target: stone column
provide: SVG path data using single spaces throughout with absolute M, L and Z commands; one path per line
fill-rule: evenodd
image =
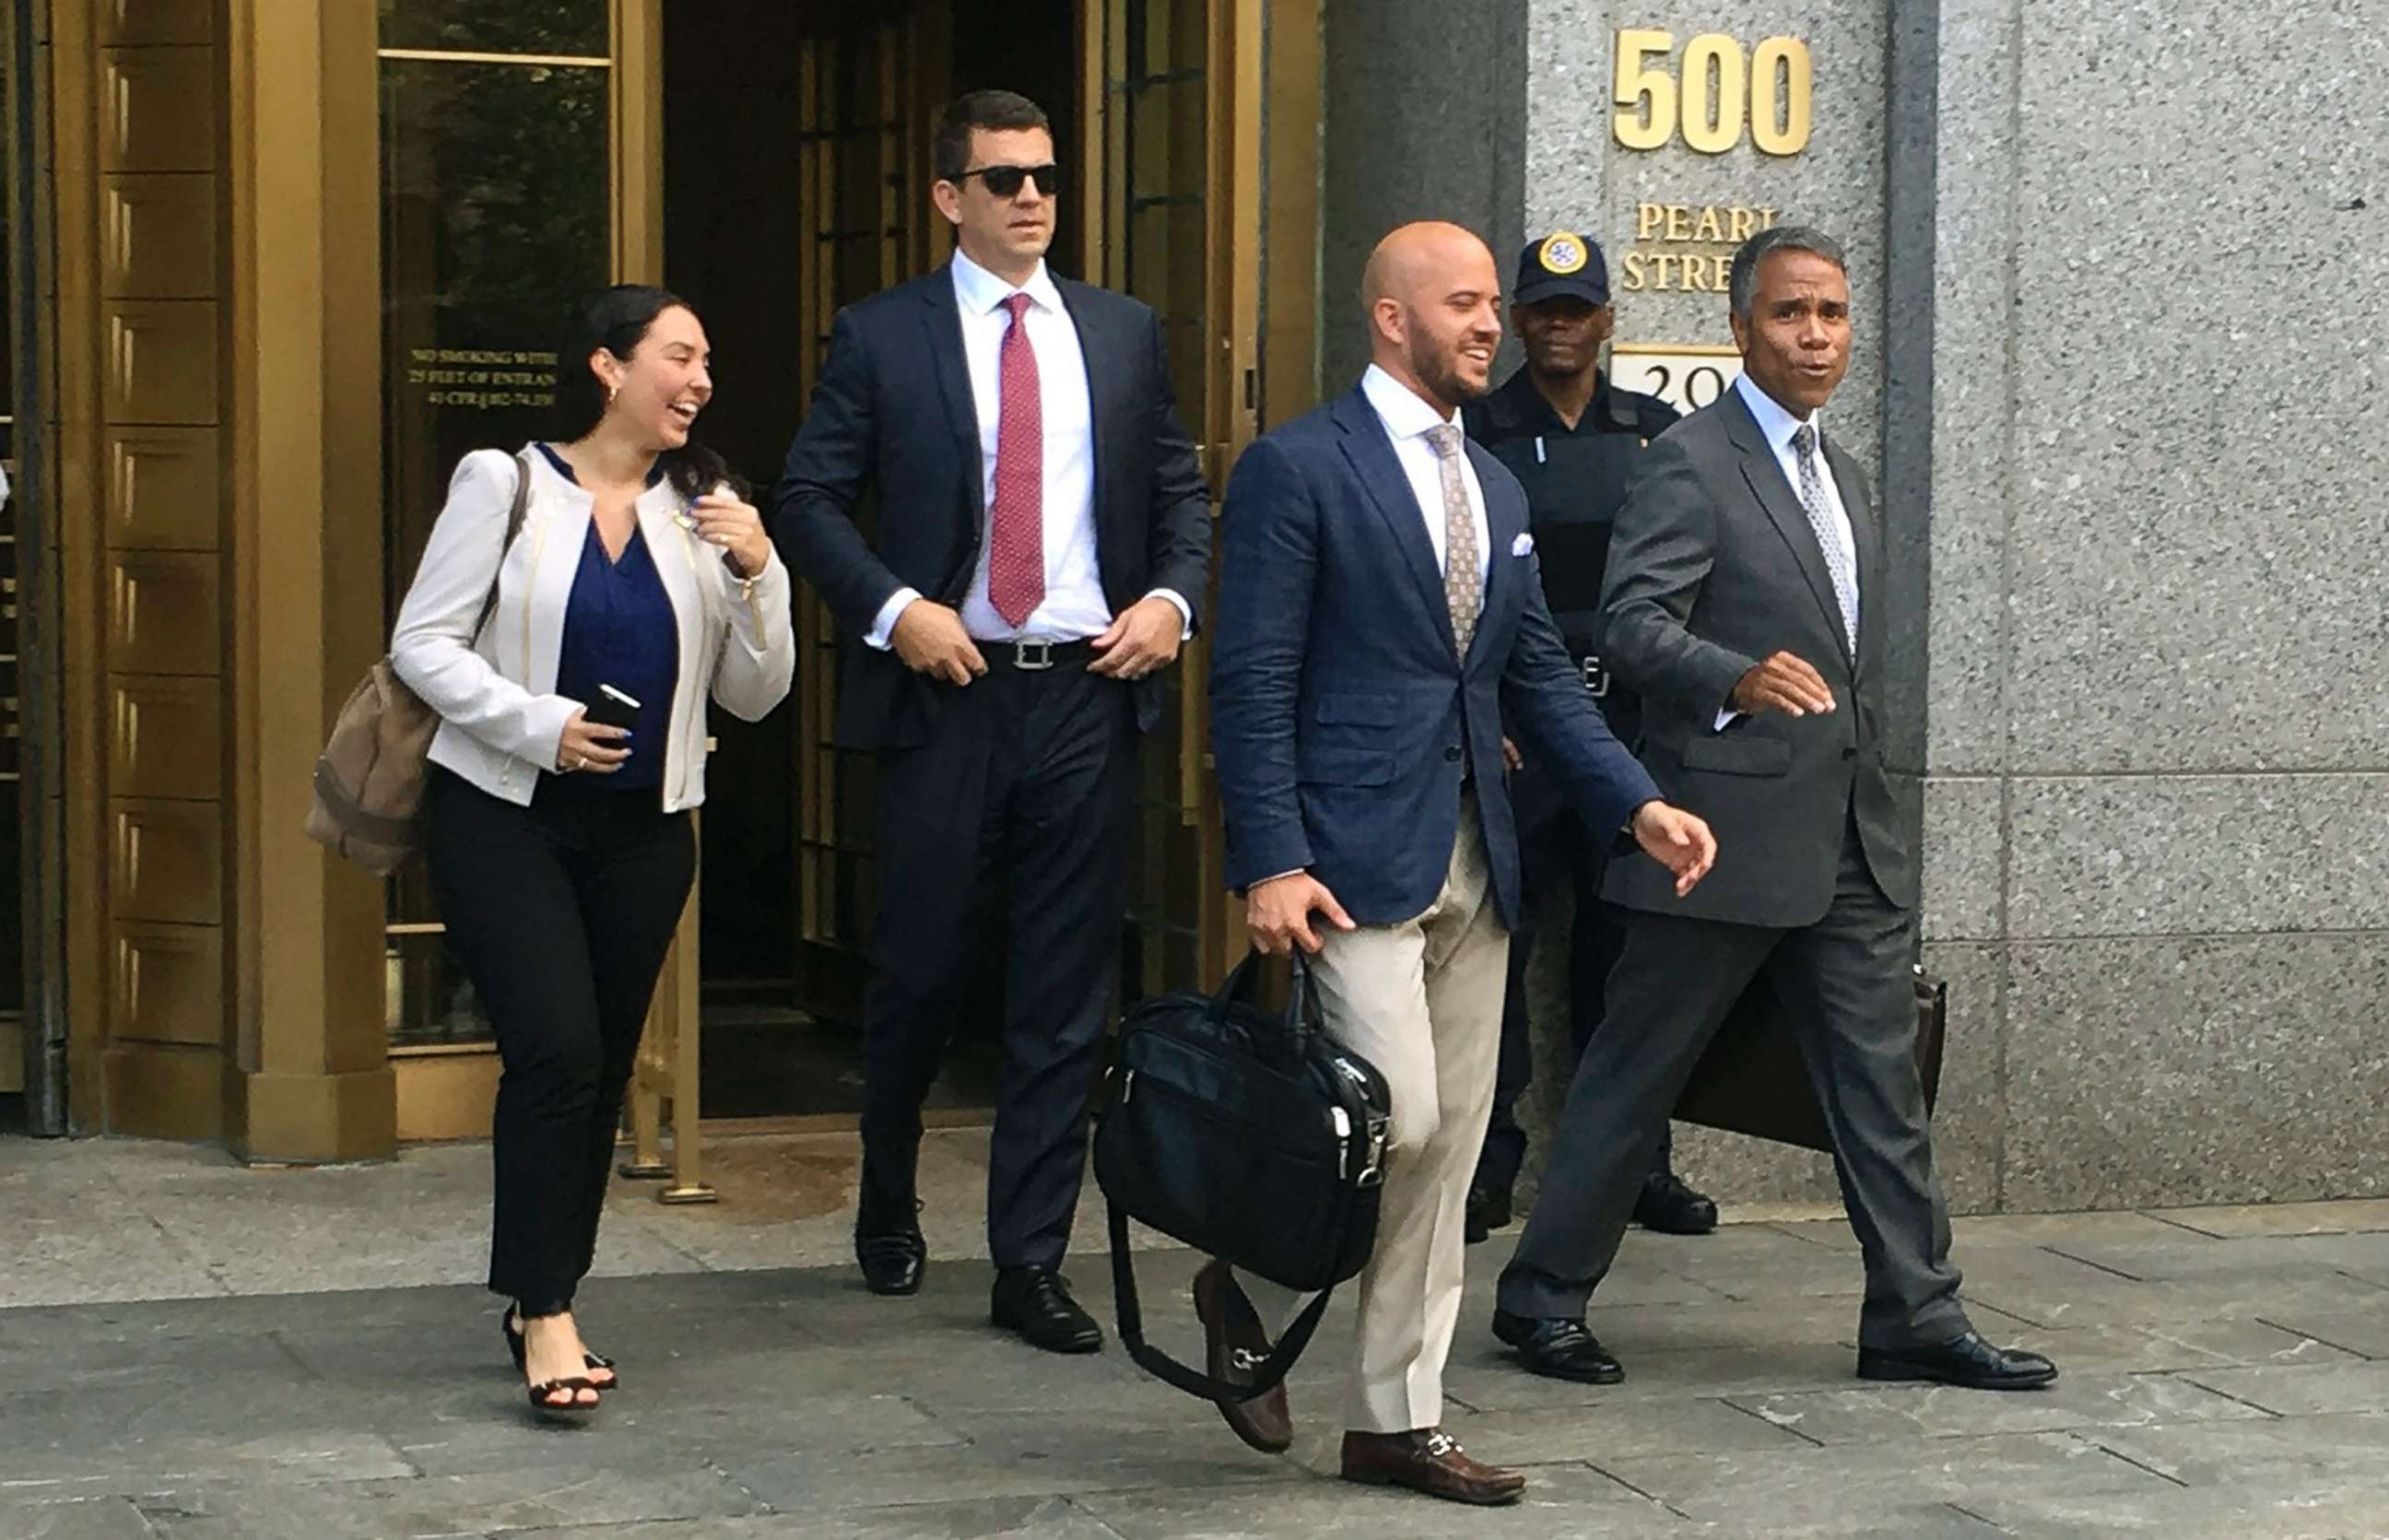
M 1928 397 L 1932 492 L 1927 923 L 1953 974 L 1977 979 L 1966 1035 L 2005 1114 L 1993 1137 L 2000 1205 L 2018 1210 L 2359 1195 L 2389 1190 L 2389 1068 L 2377 1021 L 2388 977 L 2388 681 L 2378 668 L 2389 559 L 2378 507 L 2389 453 L 2379 408 L 2389 254 L 2379 238 L 2388 128 L 2389 6 L 2380 0 L 2280 16 L 2186 0 L 2159 16 L 2078 0 L 1948 0 L 1916 10 L 1938 42 L 1929 242 L 1937 277 Z
M 1358 291 L 1363 264 L 1375 243 L 1394 225 L 1418 219 L 1450 220 L 1478 232 L 1506 264 L 1520 241 L 1520 156 L 1527 106 L 1526 0 L 1482 0 L 1460 11 L 1433 0 L 1329 0 L 1325 7 L 1324 105 L 1321 204 L 1321 391 L 1328 400 L 1350 388 L 1370 360 Z

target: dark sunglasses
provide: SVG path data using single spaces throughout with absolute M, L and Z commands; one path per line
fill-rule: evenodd
M 1003 165 L 967 170 L 952 179 L 959 186 L 974 177 L 979 178 L 990 194 L 1000 198 L 1012 198 L 1019 193 L 1025 182 L 1033 178 L 1042 196 L 1057 196 L 1061 190 L 1061 172 L 1058 165 L 1048 163 L 1035 166 Z

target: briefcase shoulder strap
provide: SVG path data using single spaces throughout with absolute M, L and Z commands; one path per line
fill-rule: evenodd
M 1311 1300 L 1256 1368 L 1250 1384 L 1233 1384 L 1190 1368 L 1145 1341 L 1126 1214 L 1116 1203 L 1106 1203 L 1118 1332 L 1135 1364 L 1181 1391 L 1212 1401 L 1241 1402 L 1262 1396 L 1281 1384 L 1307 1345 L 1325 1313 L 1334 1290 L 1322 1291 Z

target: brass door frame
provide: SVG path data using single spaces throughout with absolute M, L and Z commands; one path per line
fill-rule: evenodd
M 1318 115 L 1321 98 L 1321 0 L 1208 0 L 1205 29 L 1206 134 L 1202 401 L 1180 403 L 1217 502 L 1236 458 L 1265 426 L 1309 409 L 1317 396 Z M 1124 288 L 1129 138 L 1118 97 L 1130 71 L 1124 24 L 1131 0 L 1086 0 L 1083 20 L 1080 185 L 1103 194 L 1091 201 L 1082 232 L 1082 263 L 1091 279 Z M 1199 966 L 1207 983 L 1218 981 L 1243 948 L 1244 905 L 1225 889 L 1220 812 L 1208 743 L 1207 638 L 1200 635 L 1182 656 L 1177 799 L 1181 821 L 1199 829 Z
M 96 8 L 51 1 L 49 108 L 54 199 L 53 407 L 57 428 L 50 453 L 58 469 L 96 465 L 99 450 L 99 318 L 94 274 L 99 266 L 96 186 L 98 162 Z M 102 1057 L 108 1042 L 104 1000 L 106 910 L 100 882 L 66 885 L 64 976 L 69 1011 L 66 1086 L 70 1126 L 96 1131 L 108 1126 Z M 60 517 L 55 572 L 63 659 L 102 657 L 100 552 L 92 529 L 99 500 L 94 488 L 70 494 L 61 477 L 58 498 Z M 100 681 L 90 667 L 63 668 L 59 700 L 62 787 L 102 788 Z M 88 794 L 67 801 L 63 812 L 64 868 L 97 875 L 108 871 L 109 848 L 103 795 Z
M 1263 237 L 1265 0 L 1214 0 L 1214 55 L 1226 68 L 1213 67 L 1211 161 L 1206 179 L 1211 217 L 1207 236 L 1207 269 L 1212 290 L 1217 341 L 1207 379 L 1206 440 L 1215 497 L 1222 493 L 1234 460 L 1259 432 L 1262 263 L 1238 258 L 1266 249 Z M 1224 890 L 1223 821 L 1208 744 L 1207 647 L 1195 652 L 1182 703 L 1187 729 L 1180 769 L 1188 806 L 1201 809 L 1205 858 L 1201 873 L 1206 899 L 1202 953 L 1206 986 L 1223 979 L 1243 938 L 1243 904 Z M 1218 566 L 1215 559 L 1212 584 L 1216 599 Z
M 19 761 L 15 812 L 24 829 L 19 871 L 23 1009 L 0 1024 L 0 1090 L 23 1092 L 26 1131 L 49 1136 L 68 1132 L 65 890 L 66 811 L 63 799 L 59 581 L 54 555 L 57 523 L 47 423 L 56 407 L 50 349 L 55 331 L 44 299 L 54 278 L 52 210 L 40 192 L 49 101 L 29 10 L 13 5 L 0 15 L 0 40 L 12 86 L 0 138 L 8 150 L 5 176 L 10 269 L 3 286 L 12 310 L 13 429 L 10 515 L 15 541 L 15 591 L 18 695 L 6 714 Z

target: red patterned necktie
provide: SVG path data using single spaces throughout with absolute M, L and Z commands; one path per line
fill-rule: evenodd
M 1016 293 L 1003 301 L 1012 317 L 1001 345 L 999 371 L 999 418 L 993 498 L 990 513 L 989 596 L 993 608 L 1010 626 L 1020 627 L 1042 601 L 1046 590 L 1042 543 L 1042 466 L 1041 415 L 1038 366 L 1024 318 L 1032 299 L 1024 293 Z

